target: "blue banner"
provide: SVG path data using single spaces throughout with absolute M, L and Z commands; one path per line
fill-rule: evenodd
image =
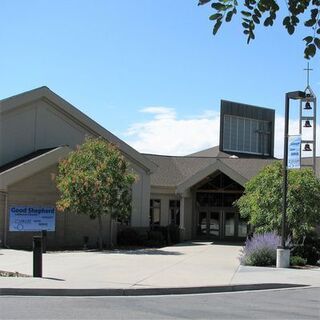
M 288 141 L 288 169 L 300 169 L 301 149 L 301 137 L 300 135 L 297 135 L 293 136 L 289 136 Z
M 11 206 L 9 209 L 10 222 L 9 225 L 9 231 L 19 231 L 23 232 L 32 231 L 40 231 L 44 230 L 49 231 L 55 231 L 55 207 L 48 207 L 16 206 Z

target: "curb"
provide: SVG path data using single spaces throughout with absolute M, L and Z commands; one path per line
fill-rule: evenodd
M 135 289 L 131 288 L 125 289 L 61 289 L 39 288 L 0 288 L 0 296 L 4 295 L 8 296 L 12 295 L 27 296 L 137 296 L 160 295 L 169 295 L 190 294 L 213 293 L 248 291 L 259 290 L 292 288 L 309 287 L 309 285 L 277 283 L 262 283 L 260 284 L 252 284 L 230 285 L 217 286 L 195 287 L 147 288 L 139 288 Z

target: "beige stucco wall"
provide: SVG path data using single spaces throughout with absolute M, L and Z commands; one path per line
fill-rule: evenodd
M 13 185 L 8 188 L 8 206 L 6 213 L 8 218 L 8 210 L 11 205 L 38 206 L 54 206 L 58 198 L 58 193 L 51 175 L 57 172 L 57 166 L 52 166 L 31 177 L 23 180 Z M 91 220 L 87 215 L 78 215 L 70 213 L 63 213 L 56 211 L 56 232 L 48 232 L 48 247 L 53 249 L 55 248 L 82 247 L 84 236 L 89 236 L 89 246 L 95 246 L 98 238 L 98 220 Z M 27 232 L 10 232 L 7 223 L 6 230 L 7 234 L 6 239 L 6 244 L 8 247 L 23 248 L 31 248 L 32 244 L 32 237 L 37 233 Z M 110 222 L 109 217 L 104 217 L 103 222 L 104 243 L 109 246 L 110 232 Z
M 192 240 L 192 229 L 193 217 L 192 210 L 193 206 L 192 201 L 192 197 L 181 197 L 177 195 L 171 191 L 171 194 L 167 189 L 167 193 L 151 193 L 151 199 L 161 199 L 161 213 L 160 224 L 163 226 L 167 226 L 169 223 L 169 200 L 180 200 L 180 215 L 181 223 L 183 222 L 184 229 L 182 235 L 183 233 L 183 240 Z
M 4 192 L 0 192 L 0 247 L 3 246 L 5 231 L 5 214 L 4 214 L 6 210 L 6 193 Z
M 167 226 L 169 223 L 169 200 L 174 199 L 174 195 L 160 194 L 156 194 L 152 193 L 150 198 L 152 199 L 159 200 L 161 201 L 160 206 L 160 225 L 163 226 Z
M 60 145 L 68 145 L 72 148 L 84 141 L 85 135 L 91 133 L 74 120 L 56 109 L 54 106 L 43 100 L 37 100 L 30 104 L 13 109 L 3 113 L 0 119 L 1 123 L 0 147 L 1 153 L 0 165 L 9 162 L 34 151 L 45 148 L 56 147 Z
M 157 191 L 151 193 L 151 199 L 157 199 L 161 200 L 161 215 L 160 222 L 161 226 L 167 226 L 169 223 L 169 200 L 180 200 L 180 213 L 181 225 L 184 229 L 182 233 L 183 238 L 182 240 L 192 240 L 192 230 L 193 216 L 192 211 L 193 213 L 192 197 L 182 197 L 174 193 L 174 190 L 164 189 L 160 192 L 159 188 L 152 188 L 153 191 Z
M 132 208 L 131 221 L 131 225 L 135 227 L 149 227 L 149 215 L 150 193 L 150 175 L 147 175 L 144 170 L 140 168 L 134 164 L 129 165 L 132 167 L 136 175 L 136 181 L 133 186 L 132 191 Z
M 184 240 L 191 240 L 192 238 L 192 224 L 193 218 L 192 209 L 193 207 L 192 202 L 192 198 L 190 197 L 186 197 L 188 198 L 183 198 L 184 202 L 184 221 L 185 227 L 184 236 Z
M 13 108 L 0 114 L 0 166 L 27 154 L 40 149 L 55 147 L 62 145 L 67 145 L 72 148 L 82 143 L 87 135 L 96 135 L 90 129 L 78 120 L 63 112 L 55 105 L 51 102 L 43 98 L 26 105 L 22 105 L 17 108 Z M 150 181 L 150 175 L 138 164 L 131 161 L 131 165 L 137 176 L 137 181 L 133 187 L 132 217 L 131 220 L 133 226 L 148 226 L 149 221 Z M 9 195 L 10 201 L 18 201 L 19 199 L 23 201 L 40 201 L 42 196 L 44 202 L 55 200 L 48 194 L 37 192 L 36 200 L 24 197 L 29 193 L 21 187 L 19 193 L 15 189 L 16 187 L 10 187 Z

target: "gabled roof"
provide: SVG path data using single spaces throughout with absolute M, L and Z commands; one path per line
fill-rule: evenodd
M 179 192 L 190 187 L 203 179 L 215 171 L 220 170 L 242 185 L 247 181 L 258 173 L 261 169 L 276 160 L 272 159 L 242 158 L 218 157 L 206 157 L 202 156 L 198 157 L 192 156 L 168 156 L 145 154 L 145 156 L 158 165 L 158 170 L 151 175 L 151 185 L 159 187 L 176 187 Z
M 67 155 L 72 150 L 66 146 L 62 146 L 56 148 L 40 150 L 29 154 L 24 157 L 20 158 L 1 167 L 0 176 L 0 190 L 5 190 L 9 186 L 15 183 L 31 176 L 38 172 L 47 168 L 55 164 L 60 160 L 67 156 Z
M 275 161 L 283 161 L 275 158 L 245 158 L 231 157 L 227 154 L 222 152 L 218 152 L 218 147 L 214 147 L 188 156 L 168 156 L 149 154 L 144 155 L 157 164 L 158 170 L 151 175 L 151 186 L 156 187 L 166 187 L 175 188 L 177 193 L 182 193 L 189 188 L 201 181 L 206 177 L 216 171 L 221 171 L 238 183 L 243 186 L 245 182 L 249 180 L 256 175 L 266 166 Z M 312 165 L 312 158 L 302 158 L 302 165 Z M 319 178 L 320 170 L 320 158 L 317 158 L 317 175 Z M 206 154 L 218 154 L 213 157 L 203 156 Z
M 215 146 L 204 150 L 199 151 L 195 153 L 190 154 L 189 156 L 194 157 L 229 157 L 231 154 L 226 153 L 219 150 L 219 146 Z
M 37 100 L 43 99 L 48 101 L 63 112 L 87 129 L 90 134 L 103 137 L 108 141 L 116 145 L 127 158 L 132 162 L 137 164 L 142 167 L 148 172 L 153 172 L 157 168 L 155 164 L 140 153 L 94 121 L 68 102 L 52 91 L 47 87 L 43 86 L 8 98 L 0 100 L 0 114 L 12 109 L 20 107 L 21 105 L 25 105 Z
M 33 159 L 38 157 L 56 148 L 49 148 L 45 149 L 41 149 L 26 155 L 13 161 L 12 161 L 1 166 L 0 167 L 0 174 L 5 171 L 9 170 L 26 162 Z

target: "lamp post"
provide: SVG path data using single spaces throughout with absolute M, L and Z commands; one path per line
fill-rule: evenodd
M 281 237 L 281 246 L 277 250 L 277 268 L 282 268 L 289 267 L 290 261 L 290 250 L 286 248 L 286 224 L 287 216 L 287 187 L 288 185 L 287 180 L 288 172 L 287 174 L 288 160 L 288 144 L 289 122 L 289 115 L 290 99 L 295 100 L 300 100 L 305 98 L 305 92 L 301 91 L 290 92 L 286 93 L 285 98 L 285 117 L 284 140 L 284 147 L 283 170 L 283 210 L 282 214 Z

